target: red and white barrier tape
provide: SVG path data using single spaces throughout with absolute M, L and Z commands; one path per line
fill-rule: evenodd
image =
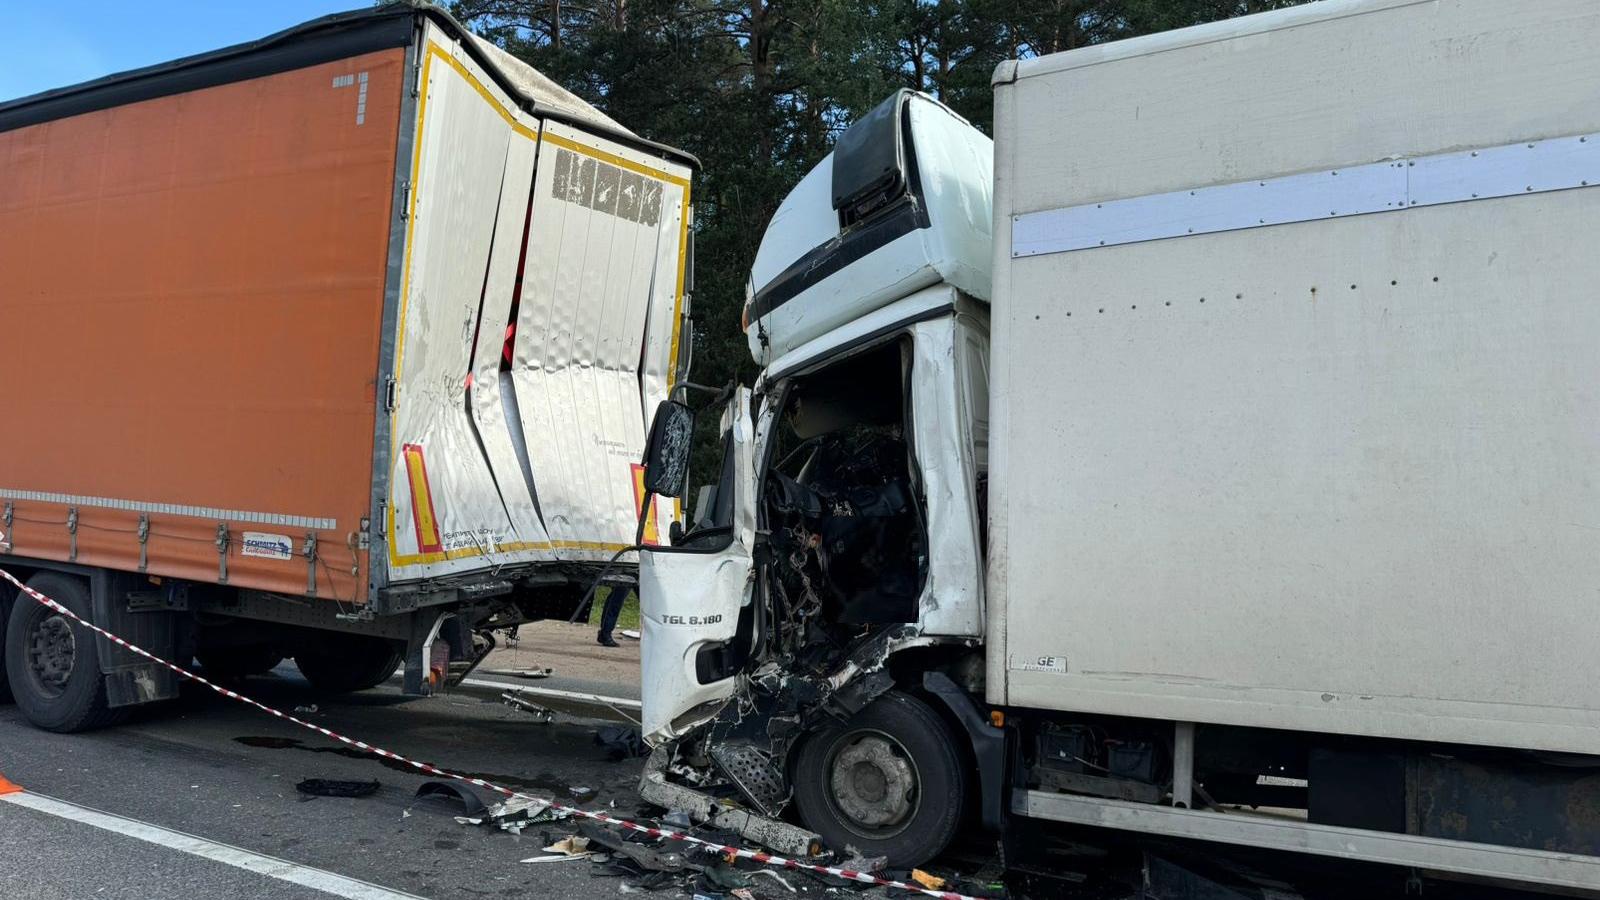
M 575 817 L 599 822 L 657 838 L 679 840 L 723 854 L 752 860 L 765 865 L 812 872 L 877 886 L 892 887 L 944 900 L 984 900 L 964 894 L 930 889 L 917 884 L 884 878 L 865 872 L 808 863 L 768 853 L 722 844 L 679 832 L 649 826 L 598 812 L 565 805 L 554 800 L 520 793 L 480 779 L 456 774 L 340 734 L 288 714 L 212 682 L 169 661 L 159 657 L 86 620 L 62 604 L 27 586 L 6 570 L 0 568 L 0 576 L 40 603 L 124 648 L 171 670 L 182 677 L 201 684 L 222 695 L 345 744 L 384 758 L 407 764 L 423 772 L 463 782 L 513 798 L 532 800 Z

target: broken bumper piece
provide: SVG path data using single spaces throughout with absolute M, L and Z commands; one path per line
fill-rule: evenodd
M 670 748 L 663 747 L 653 751 L 646 762 L 640 782 L 640 794 L 646 801 L 668 809 L 687 811 L 691 820 L 734 832 L 745 838 L 783 854 L 804 857 L 816 856 L 822 852 L 823 842 L 818 834 L 780 820 L 728 805 L 702 792 L 669 782 L 665 774 L 671 755 Z

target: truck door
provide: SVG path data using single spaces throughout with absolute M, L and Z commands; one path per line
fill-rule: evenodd
M 740 631 L 741 613 L 752 604 L 752 550 L 755 538 L 756 485 L 749 389 L 736 390 L 722 416 L 722 459 L 717 484 L 704 490 L 688 528 L 670 547 L 650 548 L 641 554 L 640 585 L 642 625 L 642 733 L 653 743 L 672 739 L 712 715 L 733 692 L 739 667 L 725 664 L 729 658 L 742 658 L 755 638 L 751 626 Z

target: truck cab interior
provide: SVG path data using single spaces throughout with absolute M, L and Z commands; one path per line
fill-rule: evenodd
M 849 628 L 879 624 L 914 622 L 927 571 L 926 524 L 907 427 L 909 353 L 904 343 L 896 340 L 795 379 L 785 393 L 764 494 L 764 512 L 773 542 L 775 599 L 791 617 Z

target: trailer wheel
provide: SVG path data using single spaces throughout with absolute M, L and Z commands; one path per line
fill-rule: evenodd
M 284 660 L 282 652 L 268 645 L 205 649 L 197 652 L 196 657 L 205 674 L 214 679 L 235 679 L 268 673 Z
M 4 663 L 16 704 L 30 723 L 44 730 L 62 733 L 84 731 L 113 724 L 123 718 L 123 710 L 108 708 L 104 678 L 100 670 L 98 642 L 93 633 L 39 602 L 14 600 L 7 622 Z M 87 584 L 81 579 L 54 573 L 40 573 L 29 580 L 28 585 L 86 619 L 92 615 Z
M 5 666 L 7 624 L 16 593 L 9 583 L 0 583 L 0 704 L 12 702 L 13 698 Z
M 795 806 L 803 823 L 839 850 L 851 845 L 866 856 L 887 856 L 892 867 L 919 866 L 945 849 L 958 831 L 967 792 L 967 775 L 956 747 L 956 737 L 934 711 L 921 701 L 901 692 L 888 692 L 844 723 L 814 733 L 799 750 L 793 779 Z
M 314 688 L 325 693 L 347 693 L 371 688 L 383 682 L 395 673 L 403 656 L 402 646 L 390 640 L 361 636 L 349 636 L 299 653 L 294 657 L 297 667 Z

